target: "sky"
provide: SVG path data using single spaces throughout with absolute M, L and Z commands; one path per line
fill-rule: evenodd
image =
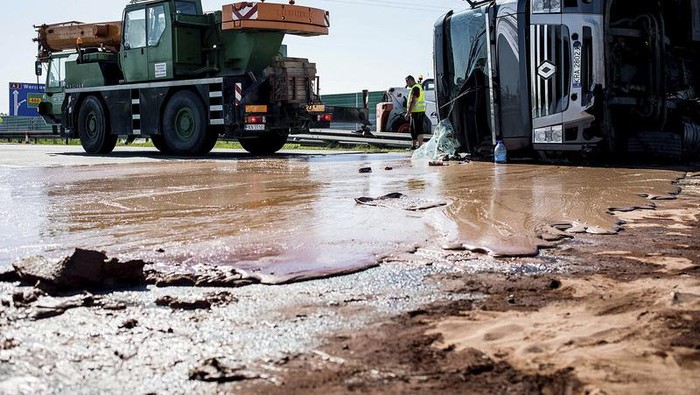
M 436 20 L 451 9 L 459 10 L 467 7 L 466 1 L 459 0 L 296 0 L 296 4 L 328 10 L 331 15 L 331 28 L 329 37 L 299 37 L 289 36 L 285 39 L 289 56 L 306 58 L 317 64 L 320 77 L 322 94 L 356 92 L 366 89 L 373 90 L 384 90 L 392 86 L 401 86 L 407 74 L 432 76 L 432 47 L 433 27 Z M 9 112 L 9 82 L 37 83 L 34 68 L 37 45 L 31 41 L 35 36 L 33 25 L 56 23 L 76 20 L 89 23 L 121 20 L 122 11 L 128 0 L 113 1 L 77 0 L 26 0 L 9 3 L 0 15 L 0 53 L 5 58 L 0 61 L 0 87 L 4 87 L 0 93 L 0 114 Z M 222 6 L 236 1 L 202 0 L 205 11 L 220 10 Z M 276 3 L 287 3 L 283 0 L 267 0 Z

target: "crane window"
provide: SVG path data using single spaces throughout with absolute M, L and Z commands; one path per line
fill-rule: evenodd
M 158 6 L 149 8 L 148 11 L 148 46 L 150 47 L 157 46 L 166 28 L 165 7 L 163 4 Z
M 146 13 L 145 9 L 136 9 L 138 10 L 133 10 L 127 13 L 125 22 L 124 45 L 125 49 L 142 48 L 146 46 Z
M 65 79 L 65 67 L 66 57 L 56 58 L 51 59 L 49 68 L 48 85 L 49 88 L 59 88 L 62 84 Z
M 177 1 L 175 2 L 176 8 L 176 12 L 177 14 L 188 15 L 197 15 L 197 8 L 195 4 L 190 2 L 182 1 Z

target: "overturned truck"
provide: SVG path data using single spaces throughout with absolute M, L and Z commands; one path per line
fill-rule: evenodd
M 700 0 L 495 0 L 491 1 L 470 1 L 470 9 L 446 14 L 435 25 L 435 55 L 437 99 L 440 118 L 452 121 L 463 149 L 474 154 L 489 155 L 497 140 L 503 140 L 510 152 L 547 158 L 595 153 L 611 154 L 617 156 L 642 154 L 674 158 L 696 158 L 700 150 Z

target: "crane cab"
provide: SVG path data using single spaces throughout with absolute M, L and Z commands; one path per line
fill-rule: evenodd
M 201 2 L 197 0 L 181 0 L 157 1 L 156 0 L 133 2 L 125 8 L 123 19 L 122 48 L 119 54 L 119 62 L 126 83 L 149 81 L 168 80 L 191 74 L 202 67 L 202 30 L 209 26 L 208 17 L 203 14 Z

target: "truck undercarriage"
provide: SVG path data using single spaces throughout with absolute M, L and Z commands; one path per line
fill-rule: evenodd
M 700 148 L 700 37 L 694 36 L 692 19 L 682 17 L 698 3 L 689 1 L 615 0 L 608 4 L 606 38 L 606 64 L 608 85 L 604 104 L 606 113 L 604 131 L 609 137 L 610 147 L 613 151 L 623 151 L 633 154 L 645 153 L 667 157 L 695 156 Z

